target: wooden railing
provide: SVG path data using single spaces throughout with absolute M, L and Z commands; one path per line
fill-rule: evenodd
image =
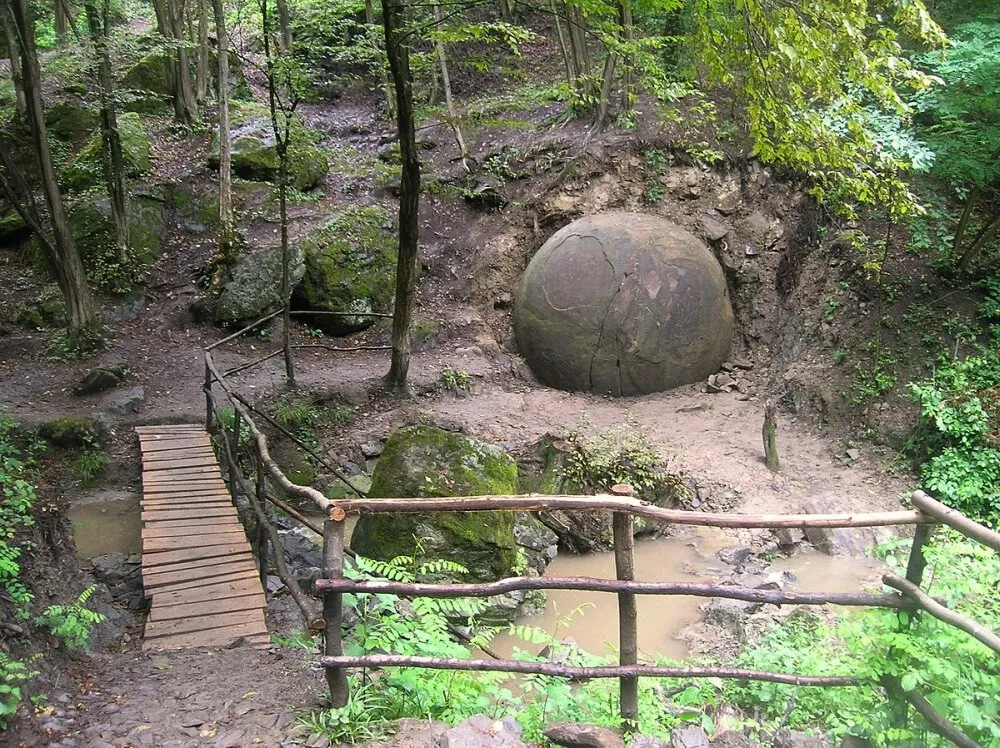
M 859 685 L 863 680 L 854 675 L 814 676 L 723 667 L 666 667 L 638 662 L 636 595 L 681 595 L 742 600 L 771 605 L 840 605 L 923 611 L 969 634 L 1000 655 L 1000 637 L 973 621 L 949 609 L 920 590 L 925 562 L 923 555 L 934 525 L 944 524 L 1000 553 L 1000 535 L 917 491 L 911 496 L 912 509 L 877 513 L 764 515 L 716 514 L 660 508 L 631 497 L 629 486 L 616 486 L 612 495 L 584 496 L 550 496 L 546 495 L 368 499 L 343 475 L 339 476 L 358 493 L 356 499 L 331 500 L 315 489 L 290 482 L 270 456 L 267 437 L 254 421 L 255 414 L 277 428 L 280 434 L 310 449 L 235 392 L 226 377 L 272 358 L 274 353 L 225 373 L 218 371 L 211 350 L 253 328 L 256 324 L 205 349 L 206 426 L 221 424 L 213 386 L 217 384 L 234 411 L 233 424 L 221 441 L 233 492 L 242 473 L 237 453 L 244 423 L 250 433 L 255 467 L 255 490 L 250 499 L 259 524 L 257 546 L 262 577 L 267 571 L 269 542 L 277 571 L 314 630 L 323 630 L 323 664 L 333 706 L 345 705 L 348 697 L 347 669 L 400 667 L 547 675 L 575 679 L 618 678 L 621 716 L 627 731 L 638 723 L 638 681 L 639 677 L 726 678 L 823 687 Z M 345 541 L 345 521 L 348 516 L 374 514 L 540 510 L 612 511 L 616 579 L 513 577 L 482 584 L 434 584 L 344 578 L 345 556 L 352 555 Z M 619 621 L 619 662 L 618 666 L 578 667 L 546 662 L 457 659 L 379 654 L 343 655 L 343 594 L 364 592 L 438 598 L 487 597 L 513 591 L 550 589 L 599 591 L 617 594 Z M 634 581 L 633 522 L 636 517 L 657 523 L 724 528 L 852 528 L 916 525 L 905 578 L 887 573 L 882 580 L 894 593 L 805 593 L 714 584 Z M 280 538 L 269 518 L 266 505 L 270 502 L 323 536 L 323 577 L 315 583 L 322 597 L 321 613 L 285 567 Z M 936 733 L 958 746 L 976 745 L 916 692 L 903 690 L 895 678 L 882 683 L 888 692 L 911 703 Z M 285 493 L 310 503 L 326 516 L 320 528 L 266 488 L 269 480 Z

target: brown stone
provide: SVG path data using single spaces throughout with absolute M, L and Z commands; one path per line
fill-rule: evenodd
M 618 732 L 610 728 L 593 725 L 570 723 L 556 723 L 546 728 L 543 733 L 546 738 L 554 744 L 568 748 L 625 748 L 625 742 Z

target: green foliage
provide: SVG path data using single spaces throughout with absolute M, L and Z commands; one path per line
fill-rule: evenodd
M 438 384 L 438 389 L 444 392 L 450 392 L 457 393 L 470 391 L 472 384 L 472 378 L 470 374 L 464 370 L 447 367 L 441 371 Z
M 225 438 L 230 438 L 233 433 L 236 422 L 236 411 L 232 408 L 220 408 L 217 412 L 217 417 L 220 428 L 224 431 Z M 253 437 L 250 428 L 241 417 L 238 441 L 238 448 L 243 448 L 251 444 Z
M 685 495 L 688 490 L 681 475 L 671 472 L 637 424 L 627 424 L 588 435 L 574 430 L 565 440 L 576 448 L 568 454 L 561 470 L 562 477 L 578 490 L 608 492 L 616 484 L 631 484 L 637 498 L 662 505 Z
M 903 613 L 872 609 L 845 613 L 829 619 L 814 614 L 793 616 L 739 658 L 740 666 L 813 675 L 859 674 L 868 683 L 854 688 L 801 688 L 768 683 L 727 683 L 724 699 L 758 715 L 764 735 L 781 724 L 791 729 L 820 729 L 836 741 L 849 733 L 868 740 L 872 745 L 904 748 L 945 745 L 916 714 L 904 721 L 897 720 L 899 705 L 889 700 L 877 683 L 881 677 L 899 677 L 905 690 L 916 690 L 960 729 L 982 745 L 996 745 L 1000 739 L 1000 662 L 986 647 L 968 635 L 926 614 L 912 619 Z M 991 586 L 1000 576 L 1000 556 L 949 531 L 926 548 L 928 592 L 993 631 L 1000 627 L 1000 602 Z M 883 549 L 888 564 L 899 567 L 904 563 L 908 544 L 904 541 Z
M 78 484 L 82 487 L 88 487 L 92 485 L 96 477 L 102 473 L 106 466 L 106 458 L 102 450 L 99 439 L 95 434 L 87 433 L 82 436 L 83 446 L 82 451 L 72 463 L 72 468 L 76 474 Z
M 857 204 L 887 206 L 895 216 L 913 212 L 918 202 L 901 178 L 904 172 L 926 166 L 928 152 L 905 131 L 910 109 L 900 92 L 926 90 L 935 80 L 912 65 L 901 43 L 904 38 L 939 46 L 945 38 L 920 1 L 889 1 L 876 10 L 865 3 L 818 0 L 805 6 L 749 0 L 735 8 L 717 0 L 693 0 L 690 39 L 699 71 L 709 82 L 734 91 L 756 154 L 764 161 L 789 167 L 811 176 L 814 195 L 845 214 L 852 215 Z M 886 139 L 887 130 L 897 135 Z
M 968 515 L 994 527 L 1000 527 L 1000 354 L 997 350 L 995 331 L 993 344 L 979 347 L 977 353 L 961 360 L 945 359 L 929 380 L 911 383 L 910 388 L 913 398 L 921 408 L 918 423 L 907 445 L 907 451 L 917 460 L 925 487 L 946 503 Z M 987 293 L 979 313 L 995 327 L 1000 318 L 1000 282 L 992 278 L 986 283 Z
M 16 443 L 15 432 L 17 425 L 4 411 L 0 411 L 0 586 L 13 603 L 18 617 L 26 617 L 26 605 L 31 601 L 32 596 L 20 578 L 21 571 L 19 560 L 23 550 L 31 545 L 26 541 L 18 542 L 19 535 L 35 525 L 32 513 L 36 498 L 35 489 L 28 477 L 34 463 L 34 455 L 43 448 L 33 443 L 25 450 Z
M 914 98 L 919 133 L 936 154 L 933 172 L 963 197 L 972 186 L 984 191 L 1000 187 L 1000 39 L 1000 23 L 976 23 L 960 25 L 953 34 L 951 43 L 946 49 L 921 55 L 919 63 L 944 81 L 945 85 L 934 86 L 922 92 Z
M 35 625 L 45 629 L 60 639 L 67 648 L 85 650 L 88 646 L 93 626 L 103 621 L 105 617 L 85 606 L 95 591 L 95 586 L 90 586 L 83 591 L 75 602 L 61 605 L 51 605 L 34 619 Z
M 20 702 L 23 696 L 20 685 L 37 673 L 28 669 L 28 665 L 23 662 L 11 660 L 5 653 L 0 652 L 0 731 L 5 730 L 16 714 Z

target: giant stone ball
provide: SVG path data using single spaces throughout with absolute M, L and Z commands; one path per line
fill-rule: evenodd
M 722 269 L 708 248 L 696 237 L 672 223 L 656 216 L 628 213 L 609 213 L 582 217 L 555 233 L 532 258 L 521 280 L 515 304 L 515 331 L 520 351 L 541 383 L 561 389 L 624 396 L 652 393 L 695 382 L 716 371 L 730 351 L 734 320 Z

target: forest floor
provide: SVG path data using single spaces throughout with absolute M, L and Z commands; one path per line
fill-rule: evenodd
M 421 214 L 423 271 L 415 318 L 422 325 L 411 367 L 412 396 L 390 399 L 377 388 L 389 365 L 386 352 L 335 353 L 318 348 L 296 354 L 296 377 L 303 392 L 332 392 L 354 409 L 352 422 L 317 435 L 333 461 L 355 462 L 361 444 L 376 442 L 401 426 L 428 419 L 520 453 L 548 434 L 634 423 L 662 455 L 697 486 L 696 508 L 744 512 L 799 512 L 808 499 L 834 500 L 836 511 L 898 509 L 901 495 L 915 484 L 891 448 L 856 441 L 856 429 L 832 416 L 840 412 L 845 375 L 819 354 L 816 339 L 843 344 L 864 332 L 853 316 L 821 329 L 819 303 L 837 279 L 824 258 L 805 268 L 797 297 L 777 299 L 774 279 L 801 218 L 801 194 L 766 175 L 746 193 L 734 221 L 733 248 L 754 240 L 765 249 L 756 268 L 737 267 L 732 289 L 740 328 L 732 357 L 742 359 L 737 392 L 712 394 L 701 383 L 654 395 L 618 399 L 552 390 L 536 383 L 514 349 L 509 308 L 518 273 L 545 237 L 575 215 L 611 209 L 643 209 L 663 215 L 703 234 L 702 220 L 740 176 L 678 161 L 659 177 L 665 197 L 648 206 L 635 155 L 668 137 L 651 124 L 632 134 L 612 132 L 588 143 L 583 165 L 569 174 L 544 168 L 511 183 L 511 210 L 482 214 L 454 196 L 425 196 Z M 88 360 L 65 359 L 52 351 L 53 331 L 28 331 L 12 324 L 17 307 L 37 297 L 46 283 L 18 251 L 0 252 L 0 285 L 7 289 L 0 318 L 0 407 L 29 425 L 71 414 L 98 416 L 106 423 L 109 462 L 100 487 L 138 492 L 140 475 L 134 424 L 204 421 L 203 347 L 227 333 L 199 321 L 191 305 L 202 293 L 196 276 L 212 249 L 210 240 L 173 219 L 167 223 L 162 254 L 137 300 L 103 300 L 109 349 Z M 301 649 L 278 648 L 149 654 L 138 651 L 138 629 L 131 628 L 131 642 L 67 663 L 60 676 L 47 674 L 53 696 L 4 737 L 21 746 L 218 746 L 277 745 L 287 738 L 296 710 L 319 703 L 323 676 Z M 338 154 L 320 199 L 293 206 L 294 233 L 305 231 L 347 204 L 394 204 L 391 192 L 365 172 L 392 131 L 372 96 L 303 107 L 305 121 L 322 132 L 329 153 Z M 522 163 L 546 150 L 566 163 L 586 132 L 573 124 L 557 131 L 478 129 L 466 134 L 471 150 L 483 157 L 514 147 Z M 153 181 L 193 181 L 210 191 L 214 180 L 204 161 L 205 138 L 184 141 L 165 125 L 156 131 Z M 115 393 L 77 398 L 71 390 L 88 368 L 125 361 L 132 372 L 127 386 L 143 388 L 135 412 L 117 410 Z M 771 473 L 763 463 L 761 432 L 764 398 L 789 394 L 780 418 L 781 473 Z M 237 389 L 267 403 L 284 387 L 281 359 L 274 359 L 234 378 Z M 223 368 L 242 364 L 279 345 L 279 330 L 275 328 L 220 348 L 216 358 Z M 66 510 L 81 493 L 66 473 L 38 487 L 43 498 Z M 273 214 L 250 226 L 251 247 L 274 244 Z M 440 386 L 446 368 L 470 374 L 469 391 L 447 391 Z M 454 166 L 445 133 L 430 159 L 439 174 Z M 346 343 L 386 342 L 385 326 L 355 336 Z M 760 533 L 733 532 L 733 544 L 754 542 Z M 303 327 L 295 326 L 296 343 L 316 343 Z M 544 107 L 524 117 L 543 121 Z

